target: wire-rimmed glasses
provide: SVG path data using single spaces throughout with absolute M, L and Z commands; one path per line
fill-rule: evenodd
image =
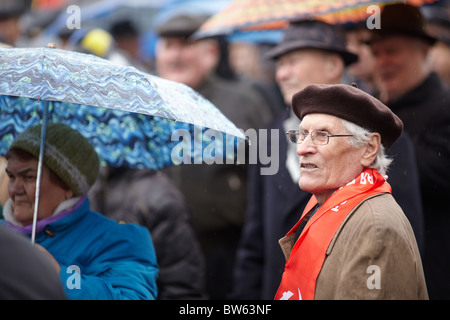
M 350 137 L 354 135 L 331 135 L 324 131 L 311 131 L 311 132 L 296 130 L 289 130 L 289 131 L 285 133 L 287 134 L 289 141 L 293 143 L 300 144 L 305 140 L 308 135 L 312 136 L 311 137 L 312 142 L 316 145 L 325 145 L 329 143 L 329 138 L 332 137 Z

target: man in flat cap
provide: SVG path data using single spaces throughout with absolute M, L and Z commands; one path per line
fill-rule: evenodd
M 280 242 L 287 261 L 281 282 L 275 298 L 283 300 L 312 299 L 427 299 L 428 295 L 421 260 L 414 233 L 408 220 L 391 194 L 391 189 L 385 175 L 391 161 L 384 153 L 401 134 L 403 127 L 402 121 L 381 102 L 359 89 L 348 85 L 310 85 L 293 96 L 292 109 L 301 122 L 297 130 L 290 130 L 288 134 L 290 141 L 296 144 L 300 168 L 299 187 L 313 194 L 299 221 Z
M 357 60 L 357 56 L 346 49 L 345 33 L 337 27 L 320 21 L 310 20 L 291 22 L 285 31 L 283 40 L 268 53 L 268 58 L 276 60 L 276 79 L 284 98 L 287 108 L 266 127 L 281 133 L 275 140 L 269 135 L 266 142 L 262 134 L 258 140 L 258 145 L 267 145 L 269 152 L 278 152 L 273 146 L 279 148 L 279 170 L 275 175 L 260 175 L 260 169 L 265 165 L 259 164 L 250 166 L 249 185 L 249 201 L 246 221 L 236 260 L 234 283 L 234 297 L 241 299 L 273 299 L 281 279 L 284 268 L 285 259 L 278 245 L 278 240 L 287 233 L 298 220 L 310 197 L 309 193 L 298 188 L 299 170 L 295 144 L 291 144 L 283 133 L 298 126 L 300 121 L 291 108 L 292 97 L 297 92 L 311 84 L 340 84 L 345 68 Z M 391 150 L 396 156 L 389 175 L 395 195 L 399 195 L 398 201 L 411 220 L 414 231 L 421 235 L 422 222 L 417 176 L 411 142 L 402 134 Z M 402 175 L 407 172 L 407 176 Z
M 244 131 L 251 128 L 258 129 L 271 118 L 270 107 L 261 92 L 250 82 L 243 79 L 233 79 L 218 75 L 219 65 L 225 59 L 223 42 L 215 38 L 193 40 L 192 35 L 208 17 L 204 15 L 187 14 L 176 14 L 158 26 L 157 32 L 160 37 L 156 52 L 156 64 L 157 74 L 161 77 L 186 84 L 200 93 L 218 107 L 223 114 Z M 207 289 L 209 297 L 213 299 L 225 299 L 231 288 L 231 273 L 237 244 L 239 240 L 244 219 L 246 204 L 247 166 L 230 164 L 198 164 L 168 168 L 167 171 L 183 194 L 192 211 L 193 223 L 206 258 Z
M 438 75 L 430 70 L 430 50 L 436 39 L 425 32 L 425 21 L 418 8 L 403 3 L 384 6 L 380 18 L 381 29 L 374 29 L 369 42 L 375 57 L 375 77 L 380 93 L 380 99 L 403 121 L 406 131 L 413 140 L 418 167 L 426 231 L 424 254 L 424 267 L 431 299 L 450 299 L 450 256 L 446 253 L 450 252 L 450 208 L 447 199 L 450 192 L 450 170 L 448 169 L 450 161 L 450 92 L 443 84 Z

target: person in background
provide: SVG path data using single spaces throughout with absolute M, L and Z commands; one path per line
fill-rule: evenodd
M 117 50 L 114 44 L 114 40 L 111 35 L 106 30 L 99 28 L 95 28 L 90 30 L 78 30 L 72 34 L 67 44 L 67 49 L 95 55 L 102 58 L 107 59 L 119 65 L 130 65 L 131 63 L 123 53 Z
M 145 169 L 134 169 L 123 167 L 101 167 L 99 177 L 89 193 L 92 208 L 121 223 L 135 223 L 148 229 L 152 237 L 159 268 L 157 283 L 158 291 L 158 300 L 206 299 L 205 276 L 205 265 L 203 253 L 192 225 L 192 219 L 191 214 L 183 196 L 164 172 Z
M 450 8 L 450 1 L 442 1 L 435 5 L 431 6 L 425 6 L 420 9 L 426 20 L 426 29 L 429 34 L 435 37 L 437 41 L 434 46 L 430 48 L 431 66 L 431 70 L 437 73 L 444 84 L 448 87 L 450 86 Z
M 87 193 L 97 177 L 99 166 L 99 158 L 92 145 L 78 132 L 63 124 L 51 123 L 47 126 L 45 154 L 43 161 L 40 199 L 37 214 L 36 237 L 36 245 L 46 256 L 52 264 L 63 286 L 64 291 L 68 299 L 155 299 L 157 295 L 156 279 L 158 272 L 158 267 L 152 241 L 149 232 L 143 227 L 132 224 L 120 224 L 90 209 Z M 32 234 L 41 129 L 41 124 L 28 129 L 16 136 L 6 156 L 7 162 L 6 172 L 9 178 L 8 189 L 10 199 L 6 202 L 3 213 L 5 218 L 1 223 L 21 234 L 30 236 Z
M 403 127 L 401 120 L 387 107 L 374 97 L 355 87 L 342 84 L 338 85 L 310 85 L 293 96 L 292 106 L 294 113 L 301 121 L 299 128 L 287 131 L 290 141 L 296 145 L 300 168 L 299 188 L 313 194 L 298 222 L 280 242 L 287 263 L 275 299 L 285 300 L 316 299 L 429 299 L 420 255 L 411 225 L 392 195 L 390 186 L 385 176 L 391 162 L 385 153 L 401 134 Z
M 166 171 L 183 194 L 192 212 L 193 223 L 206 259 L 207 291 L 210 299 L 225 299 L 231 288 L 231 275 L 237 243 L 240 237 L 246 206 L 247 164 L 221 164 L 215 163 L 184 165 L 170 168 Z M 156 30 L 160 38 L 156 46 L 156 74 L 162 78 L 183 83 L 197 91 L 210 101 L 241 130 L 257 129 L 271 118 L 270 108 L 264 99 L 251 83 L 242 79 L 233 79 L 219 76 L 217 70 L 223 57 L 220 46 L 216 39 L 204 39 L 194 40 L 190 37 L 208 17 L 203 15 L 188 15 L 178 14 L 158 25 Z
M 29 10 L 31 6 L 31 0 L 4 0 L 0 2 L 0 42 L 12 46 L 16 46 L 20 40 L 21 36 L 20 21 L 21 16 L 25 14 Z
M 431 48 L 437 39 L 425 32 L 425 21 L 418 8 L 407 4 L 394 4 L 383 7 L 380 17 L 381 29 L 373 29 L 369 41 L 375 60 L 375 76 L 380 98 L 403 122 L 405 130 L 410 136 L 414 144 L 420 180 L 420 187 L 423 205 L 425 228 L 424 267 L 430 299 L 450 299 L 450 256 L 445 252 L 450 252 L 450 238 L 448 232 L 450 225 L 450 211 L 446 198 L 450 192 L 450 172 L 447 167 L 450 162 L 450 91 L 444 85 L 436 73 L 431 71 L 429 61 Z
M 351 27 L 346 28 L 345 31 L 348 50 L 358 55 L 358 61 L 348 67 L 344 76 L 344 82 L 348 84 L 355 83 L 357 84 L 359 88 L 372 95 L 376 95 L 377 91 L 374 79 L 374 68 L 375 62 L 370 47 L 366 42 L 370 35 L 369 30 L 364 26 L 358 24 Z
M 251 80 L 254 84 L 266 98 L 271 108 L 272 117 L 275 117 L 278 113 L 283 111 L 285 107 L 281 93 L 275 81 L 275 61 L 270 60 L 265 58 L 265 53 L 275 46 L 281 39 L 283 30 L 266 30 L 262 31 L 253 31 L 234 34 L 227 37 L 229 44 L 229 59 L 231 67 L 238 77 Z
M 140 33 L 131 19 L 125 19 L 116 22 L 110 27 L 109 32 L 113 38 L 114 46 L 113 44 L 114 51 L 123 56 L 128 60 L 130 64 L 141 70 L 145 72 L 152 72 L 149 68 L 144 62 L 142 57 L 140 41 Z

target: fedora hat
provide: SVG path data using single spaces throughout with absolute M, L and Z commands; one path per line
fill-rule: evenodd
M 289 52 L 300 49 L 309 48 L 319 49 L 336 53 L 342 57 L 345 65 L 348 65 L 357 61 L 359 57 L 346 49 L 346 40 L 344 32 L 340 28 L 318 20 L 303 20 L 301 21 L 290 22 L 290 23 L 284 33 L 282 41 L 276 46 L 266 53 L 266 57 L 272 59 L 276 59 Z
M 415 37 L 423 40 L 431 45 L 435 43 L 437 39 L 426 32 L 426 22 L 422 14 L 418 8 L 409 4 L 399 3 L 387 5 L 382 9 L 380 16 L 380 29 L 373 29 L 371 32 L 371 36 L 368 42 L 369 44 L 377 41 L 388 35 L 405 35 Z

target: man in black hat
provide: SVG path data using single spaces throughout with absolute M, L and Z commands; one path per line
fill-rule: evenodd
M 405 126 L 405 130 L 411 137 L 414 143 L 419 172 L 426 230 L 424 266 L 430 298 L 450 299 L 450 256 L 446 253 L 450 252 L 450 238 L 447 233 L 450 228 L 450 206 L 446 200 L 450 191 L 450 172 L 448 168 L 450 161 L 450 92 L 443 85 L 436 73 L 431 72 L 428 61 L 430 49 L 437 39 L 425 33 L 425 22 L 419 10 L 411 5 L 397 4 L 383 7 L 380 18 L 381 29 L 375 29 L 369 42 L 376 59 L 375 76 L 380 93 L 380 99 L 388 105 L 402 120 Z
M 260 176 L 260 164 L 250 166 L 249 183 L 249 197 L 246 222 L 237 256 L 234 281 L 234 297 L 248 299 L 272 299 L 279 284 L 284 267 L 285 260 L 277 242 L 297 222 L 309 198 L 309 194 L 298 188 L 300 171 L 295 145 L 289 143 L 283 132 L 298 127 L 300 120 L 295 116 L 290 107 L 293 95 L 310 84 L 340 84 L 345 67 L 356 61 L 358 57 L 346 49 L 345 35 L 341 29 L 320 21 L 306 20 L 291 23 L 286 30 L 282 42 L 267 53 L 268 57 L 276 60 L 276 79 L 288 108 L 268 125 L 269 129 L 276 130 L 280 133 L 277 140 L 272 141 L 269 134 L 266 142 L 264 135 L 259 137 L 258 144 L 267 146 L 269 154 L 271 144 L 279 146 L 279 171 L 274 175 Z M 410 172 L 408 184 L 410 193 L 405 195 L 393 182 L 394 193 L 401 193 L 398 199 L 413 224 L 414 231 L 420 234 L 421 228 L 421 211 L 416 211 L 415 206 L 407 207 L 409 203 L 420 203 L 417 178 L 414 174 L 416 169 L 408 137 L 402 136 L 391 149 L 392 154 L 399 153 L 401 157 L 396 157 L 389 174 L 392 181 L 404 181 L 403 172 Z M 401 170 L 394 169 L 401 165 Z

